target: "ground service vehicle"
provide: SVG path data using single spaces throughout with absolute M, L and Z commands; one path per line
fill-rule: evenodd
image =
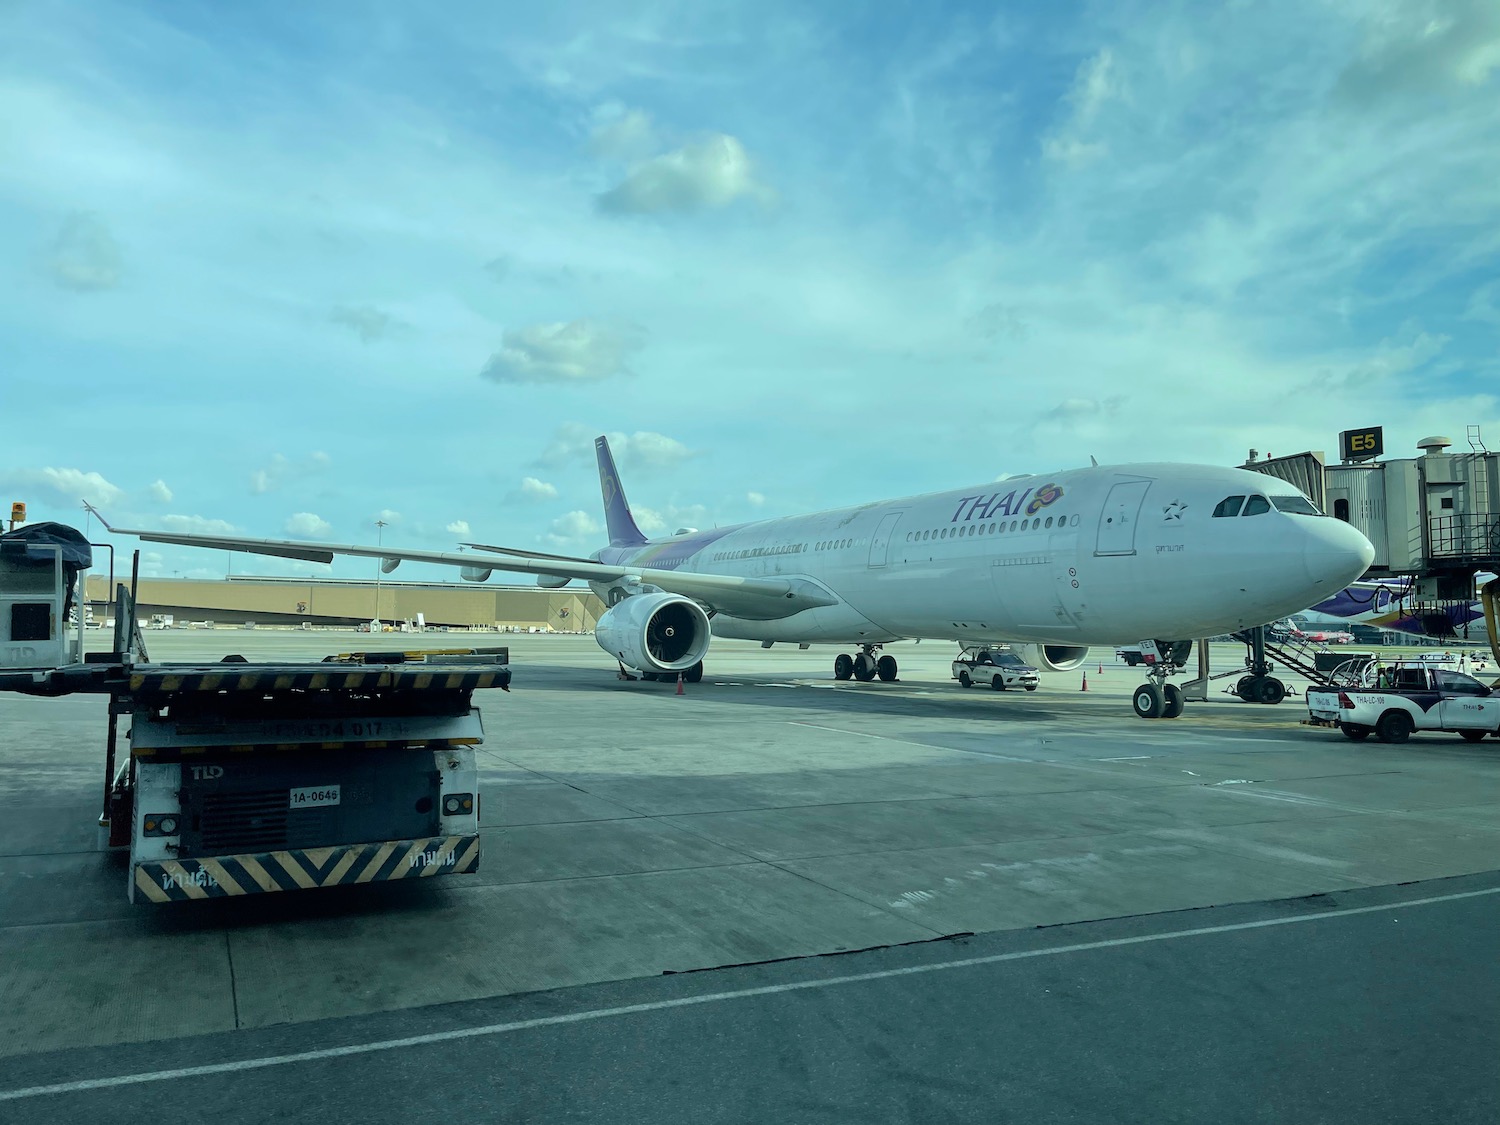
M 1311 723 L 1336 726 L 1348 737 L 1359 742 L 1373 733 L 1384 742 L 1404 743 L 1414 731 L 1445 731 L 1457 733 L 1466 740 L 1477 742 L 1491 735 L 1500 737 L 1500 694 L 1469 675 L 1416 663 L 1373 669 L 1368 685 L 1308 689 L 1306 697 Z
M 501 649 L 343 654 L 308 663 L 252 663 L 234 655 L 214 663 L 150 663 L 129 589 L 117 586 L 114 643 L 109 652 L 84 653 L 81 623 L 71 639 L 61 625 L 90 560 L 89 545 L 71 529 L 0 539 L 0 689 L 40 696 L 93 693 L 109 696 L 100 833 L 100 848 L 128 851 L 127 888 L 131 901 L 158 903 L 474 872 L 480 860 L 478 776 L 474 748 L 484 737 L 473 691 L 509 685 L 508 651 Z M 117 756 L 119 717 L 128 716 L 127 749 Z
M 1020 657 L 1002 646 L 973 645 L 964 648 L 952 665 L 952 676 L 966 688 L 975 684 L 988 685 L 997 691 L 1015 687 L 1034 692 L 1040 682 L 1038 669 L 1025 663 Z

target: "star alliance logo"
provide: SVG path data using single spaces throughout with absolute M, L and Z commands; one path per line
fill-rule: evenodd
M 1175 500 L 1163 507 L 1164 516 L 1164 520 L 1180 520 L 1182 512 L 1186 510 L 1188 506 L 1179 500 Z

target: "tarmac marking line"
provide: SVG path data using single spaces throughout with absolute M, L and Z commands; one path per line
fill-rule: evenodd
M 1283 926 L 1399 910 L 1500 894 L 1500 886 L 1369 906 L 1064 945 L 825 978 L 725 991 L 453 1030 L 310 1051 L 0 1091 L 0 1102 L 12 1101 L 232 1073 L 444 1043 L 700 1005 L 841 986 L 1044 957 Z

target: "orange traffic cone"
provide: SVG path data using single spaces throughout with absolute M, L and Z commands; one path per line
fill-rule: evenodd
M 1086 692 L 1088 688 L 1086 672 L 1084 672 L 1082 680 L 1082 685 L 1080 690 Z
M 684 678 L 682 673 L 678 674 L 676 694 L 680 696 L 684 694 Z

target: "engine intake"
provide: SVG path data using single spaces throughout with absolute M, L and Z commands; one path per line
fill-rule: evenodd
M 596 625 L 595 638 L 598 644 L 627 667 L 655 673 L 686 671 L 702 660 L 709 647 L 711 630 L 707 615 L 698 603 L 680 595 L 664 593 L 630 595 L 605 612 Z
M 1088 654 L 1088 646 L 1074 646 L 1047 644 L 1025 645 L 1021 654 L 1025 661 L 1043 670 L 1056 672 L 1075 670 L 1082 665 Z

